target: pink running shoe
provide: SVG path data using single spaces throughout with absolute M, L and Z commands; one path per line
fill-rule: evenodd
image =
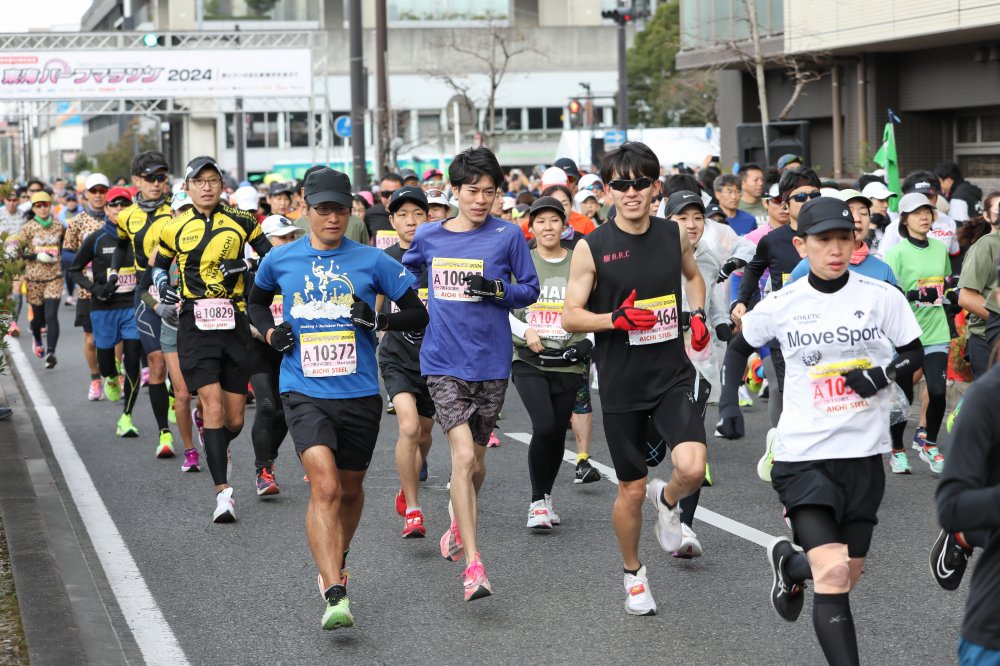
M 149 383 L 150 373 L 148 367 L 144 367 L 141 373 L 140 386 L 147 386 Z
M 95 379 L 90 382 L 88 393 L 88 400 L 93 401 L 100 401 L 103 396 L 102 384 L 100 379 Z
M 464 557 L 464 547 L 462 543 L 457 523 L 453 520 L 449 528 L 440 539 L 441 554 L 444 559 L 455 562 Z
M 204 444 L 203 431 L 204 425 L 200 410 L 196 405 L 192 405 L 191 409 L 192 419 L 198 433 L 198 437 L 200 445 L 204 450 Z
M 478 552 L 475 559 L 464 571 L 464 597 L 465 601 L 470 601 L 492 595 L 491 587 L 486 575 Z
M 491 434 L 486 447 L 491 448 L 500 447 L 501 443 L 494 430 Z
M 184 460 L 181 466 L 181 470 L 184 472 L 200 472 L 200 465 L 199 454 L 196 448 L 192 448 L 184 451 Z

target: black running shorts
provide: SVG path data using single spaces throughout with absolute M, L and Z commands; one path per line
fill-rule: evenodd
M 83 329 L 85 333 L 93 333 L 91 318 L 92 300 L 89 298 L 77 298 L 74 325 Z
M 292 392 L 285 392 L 282 397 L 286 420 L 296 451 L 300 455 L 313 446 L 325 446 L 333 451 L 337 468 L 352 471 L 365 471 L 369 466 L 378 437 L 382 410 L 382 400 L 380 395 L 338 399 L 315 398 Z
M 380 365 L 381 376 L 390 400 L 400 393 L 408 393 L 413 394 L 416 400 L 417 411 L 419 416 L 433 418 L 436 412 L 433 400 L 426 382 L 418 372 L 406 369 L 401 366 L 383 361 Z
M 194 313 L 189 309 L 182 309 L 179 318 L 177 345 L 180 366 L 189 391 L 193 393 L 202 387 L 219 382 L 223 390 L 231 393 L 246 394 L 250 373 L 250 346 L 251 339 L 247 316 L 236 308 L 235 315 L 236 324 L 234 329 L 226 330 L 203 331 L 196 327 Z

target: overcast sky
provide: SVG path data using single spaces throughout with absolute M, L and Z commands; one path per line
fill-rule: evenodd
M 17 10 L 6 12 L 0 25 L 0 32 L 24 32 L 36 28 L 49 28 L 55 25 L 62 26 L 69 24 L 78 25 L 81 17 L 91 4 L 91 0 L 31 0 L 25 5 L 30 5 L 30 9 L 23 6 Z M 8 0 L 2 4 L 10 3 L 14 5 L 17 0 Z

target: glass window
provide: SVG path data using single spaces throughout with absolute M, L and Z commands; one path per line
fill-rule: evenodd
M 1000 114 L 986 115 L 980 116 L 981 132 L 981 141 L 985 143 L 988 142 L 1000 142 Z
M 1000 178 L 1000 154 L 995 154 L 991 155 L 967 155 L 959 157 L 959 165 L 963 175 L 967 178 L 973 179 L 978 178 Z
M 546 129 L 552 130 L 564 128 L 564 123 L 563 119 L 564 115 L 564 109 L 559 107 L 550 107 L 545 109 L 546 121 L 545 120 Z
M 528 130 L 541 130 L 545 128 L 544 123 L 544 118 L 545 110 L 542 108 L 528 108 Z
M 225 116 L 225 144 L 227 149 L 231 149 L 235 147 L 236 143 L 235 140 L 235 114 L 227 113 Z
M 436 111 L 421 111 L 418 115 L 418 139 L 425 142 L 435 140 L 441 135 L 440 118 L 440 112 Z
M 234 20 L 247 21 L 319 21 L 319 0 L 197 0 L 203 3 L 204 19 L 208 21 L 230 21 Z
M 511 12 L 511 0 L 438 0 L 431 2 L 424 0 L 387 0 L 387 18 L 389 22 L 404 24 L 453 21 L 468 22 L 482 22 L 494 20 L 509 20 Z
M 278 113 L 245 113 L 246 130 L 245 135 L 247 148 L 279 147 L 278 134 Z
M 309 131 L 308 114 L 305 112 L 292 112 L 287 115 L 287 124 L 289 140 L 290 147 L 308 147 L 309 143 Z
M 522 129 L 522 108 L 509 108 L 505 110 L 506 114 L 506 129 L 509 131 L 518 131 Z
M 973 116 L 965 116 L 956 119 L 956 143 L 977 143 L 977 117 Z

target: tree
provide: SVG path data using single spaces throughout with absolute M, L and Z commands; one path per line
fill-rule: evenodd
M 702 125 L 716 120 L 715 106 L 717 95 L 715 76 L 710 72 L 698 70 L 678 71 L 675 64 L 676 55 L 680 48 L 680 4 L 678 0 L 668 0 L 659 4 L 656 13 L 647 23 L 643 31 L 639 32 L 627 56 L 629 101 L 630 108 L 637 116 L 639 123 L 648 126 Z
M 0 375 L 5 371 L 6 357 L 3 351 L 7 347 L 6 336 L 13 318 L 14 308 L 14 303 L 11 297 L 14 277 L 22 274 L 24 269 L 24 262 L 20 257 L 23 249 L 17 242 L 12 240 L 8 244 L 8 234 L 0 231 Z M 1 183 L 0 188 L 0 200 L 13 193 L 13 188 L 10 183 Z
M 77 155 L 71 167 L 73 173 L 77 174 L 93 170 L 93 162 L 86 154 L 81 151 Z
M 101 153 L 96 156 L 98 171 L 105 174 L 110 178 L 115 178 L 122 175 L 128 176 L 131 172 L 131 163 L 134 156 L 145 151 L 159 149 L 156 139 L 146 134 L 140 133 L 139 118 L 133 118 L 118 142 L 110 145 Z

